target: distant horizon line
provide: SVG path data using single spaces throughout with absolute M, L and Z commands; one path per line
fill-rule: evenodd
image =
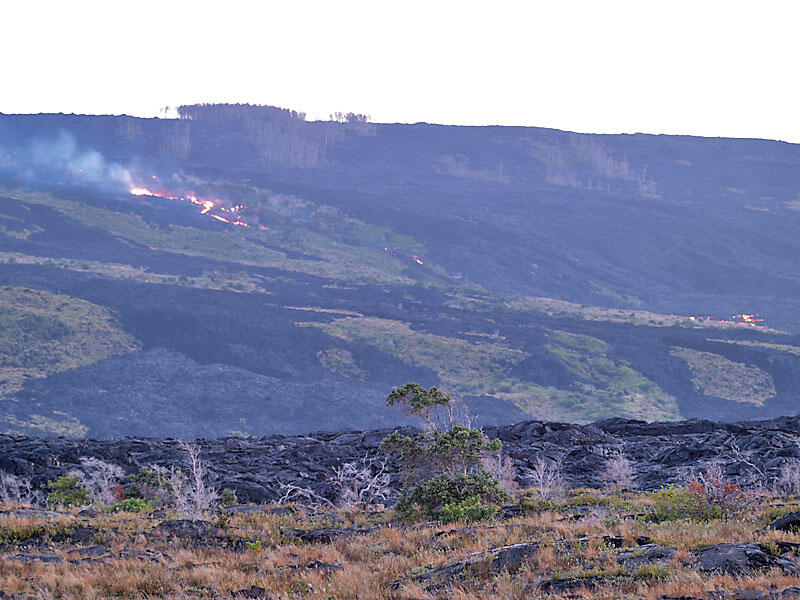
M 707 135 L 691 133 L 675 133 L 636 131 L 581 131 L 550 126 L 539 125 L 507 124 L 442 123 L 425 121 L 373 121 L 370 117 L 369 123 L 376 125 L 407 125 L 412 126 L 423 125 L 441 127 L 498 128 L 509 128 L 542 129 L 582 135 L 615 136 L 638 136 L 687 137 L 713 140 L 715 139 L 775 142 L 793 145 L 800 145 L 800 140 L 792 141 L 784 139 L 761 137 L 725 135 Z M 0 117 L 70 116 L 79 117 L 124 117 L 145 120 L 176 121 L 192 119 L 176 116 L 163 116 L 156 114 L 149 116 L 144 116 L 125 113 L 54 112 L 50 111 L 30 112 L 13 112 L 7 113 L 0 110 Z M 221 102 L 199 103 L 183 104 L 178 106 L 191 106 L 198 105 L 221 106 L 225 105 L 234 106 L 267 107 L 307 114 L 302 111 L 276 105 L 245 103 Z M 321 123 L 340 122 L 329 118 L 303 118 L 307 123 Z

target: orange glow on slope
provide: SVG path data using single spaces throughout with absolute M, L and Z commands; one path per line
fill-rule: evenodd
M 729 320 L 724 320 L 721 322 L 728 324 L 747 325 L 745 326 L 756 327 L 765 321 L 759 314 L 740 314 L 732 316 Z
M 246 208 L 244 205 L 236 205 L 229 209 L 222 205 L 222 201 L 202 200 L 198 199 L 195 195 L 179 196 L 174 196 L 159 192 L 154 192 L 144 187 L 134 187 L 129 190 L 129 193 L 135 196 L 149 196 L 175 200 L 187 201 L 194 205 L 201 207 L 200 214 L 209 216 L 221 222 L 244 227 L 251 227 L 238 215 L 239 211 Z M 210 211 L 220 211 L 231 214 L 236 218 L 230 219 Z M 263 226 L 259 228 L 263 230 L 267 230 L 270 228 Z M 156 175 L 151 178 L 157 179 Z

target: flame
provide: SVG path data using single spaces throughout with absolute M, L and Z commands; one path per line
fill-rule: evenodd
M 246 208 L 244 205 L 235 205 L 230 209 L 222 205 L 221 201 L 215 200 L 204 200 L 198 199 L 196 195 L 177 196 L 167 195 L 166 193 L 154 192 L 145 187 L 134 187 L 129 190 L 130 194 L 137 196 L 150 196 L 175 200 L 187 201 L 194 205 L 201 207 L 200 214 L 209 216 L 221 222 L 243 227 L 251 227 L 248 223 L 242 220 L 238 212 Z M 236 219 L 230 219 L 216 213 L 216 211 L 232 214 Z M 270 229 L 265 226 L 260 226 L 261 231 Z M 157 176 L 152 176 L 153 179 L 158 179 Z

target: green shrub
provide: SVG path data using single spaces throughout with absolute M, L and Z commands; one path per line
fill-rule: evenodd
M 147 467 L 141 467 L 138 473 L 129 477 L 131 484 L 125 491 L 126 498 L 141 498 L 151 502 L 155 500 L 159 497 L 159 492 L 163 487 L 163 483 L 161 477 L 158 472 Z
M 38 536 L 44 532 L 44 528 L 38 525 L 25 525 L 13 526 L 0 528 L 0 544 L 16 545 L 24 543 Z
M 64 475 L 55 480 L 46 483 L 42 487 L 48 489 L 47 503 L 52 506 L 56 505 L 69 506 L 86 506 L 91 504 L 91 494 L 88 489 L 80 485 L 80 479 L 76 476 L 70 476 Z
M 605 498 L 586 492 L 580 492 L 570 497 L 567 502 L 569 506 L 596 506 L 609 505 L 609 501 Z
M 497 478 L 485 470 L 483 462 L 499 453 L 502 445 L 499 440 L 490 441 L 482 431 L 469 426 L 455 423 L 453 398 L 434 387 L 426 390 L 417 384 L 409 383 L 391 392 L 386 401 L 389 406 L 398 404 L 406 407 L 407 414 L 421 417 L 428 426 L 426 430 L 413 436 L 403 435 L 396 431 L 381 441 L 381 449 L 397 455 L 402 468 L 403 490 L 395 508 L 400 517 L 407 520 L 422 518 L 440 519 L 445 505 L 459 505 L 476 497 L 479 504 L 490 505 L 507 499 L 508 495 L 501 488 Z
M 684 519 L 698 521 L 708 521 L 719 518 L 722 514 L 720 508 L 709 504 L 688 487 L 677 487 L 673 485 L 669 485 L 650 494 L 653 504 L 647 519 L 655 522 L 678 520 Z
M 223 506 L 231 506 L 239 503 L 238 498 L 235 490 L 227 488 L 222 490 L 220 497 L 220 504 Z
M 472 496 L 459 502 L 445 504 L 442 508 L 439 514 L 439 520 L 445 523 L 455 523 L 459 522 L 468 523 L 486 520 L 493 517 L 499 509 L 495 506 L 490 506 L 482 503 L 479 497 Z
M 537 495 L 526 495 L 519 498 L 518 504 L 524 513 L 537 512 L 551 510 L 555 510 L 563 506 L 563 502 L 553 499 L 544 499 Z
M 485 471 L 479 471 L 469 474 L 445 475 L 426 478 L 402 494 L 397 503 L 395 509 L 402 518 L 408 520 L 414 520 L 418 518 L 433 519 L 441 519 L 444 507 L 448 505 L 458 505 L 471 499 L 475 499 L 484 504 L 496 504 L 506 500 L 509 495 L 499 487 L 498 480 Z
M 132 512 L 136 513 L 141 512 L 149 512 L 153 507 L 145 500 L 141 498 L 128 498 L 115 504 L 110 508 L 111 512 Z
M 706 471 L 701 473 L 685 487 L 668 486 L 652 494 L 654 502 L 651 519 L 659 521 L 666 520 L 686 519 L 700 521 L 709 521 L 715 519 L 724 519 L 741 518 L 760 509 L 762 500 L 751 490 L 747 490 L 726 478 L 720 466 L 715 464 L 710 466 Z

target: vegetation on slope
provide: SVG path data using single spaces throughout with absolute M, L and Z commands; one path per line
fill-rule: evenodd
M 545 348 L 564 363 L 568 369 L 578 375 L 581 381 L 569 389 L 542 386 L 513 376 L 509 371 L 528 356 L 523 351 L 501 345 L 499 341 L 468 341 L 460 338 L 443 336 L 412 329 L 408 323 L 372 317 L 345 317 L 327 323 L 301 322 L 297 325 L 317 327 L 336 337 L 358 344 L 374 347 L 412 365 L 431 368 L 449 390 L 462 395 L 491 395 L 513 403 L 536 417 L 581 422 L 586 422 L 612 416 L 622 416 L 652 420 L 673 420 L 680 417 L 675 400 L 652 382 L 623 362 L 608 358 L 609 345 L 595 338 L 558 331 L 550 332 L 551 341 Z
M 178 520 L 187 516 L 172 505 L 155 512 L 149 503 L 126 500 L 108 508 L 79 513 L 79 507 L 40 509 L 5 503 L 0 511 L 0 594 L 10 596 L 83 600 L 87 598 L 172 599 L 195 597 L 224 599 L 277 598 L 389 600 L 455 598 L 463 600 L 545 598 L 622 599 L 651 598 L 791 598 L 800 582 L 795 555 L 800 539 L 796 528 L 783 531 L 767 527 L 775 518 L 800 509 L 799 499 L 761 495 L 750 510 L 724 518 L 719 512 L 698 510 L 705 504 L 681 502 L 694 496 L 688 487 L 649 492 L 594 490 L 568 490 L 544 501 L 537 489 L 517 490 L 504 511 L 493 518 L 409 524 L 397 521 L 394 511 L 380 505 L 332 507 L 286 504 L 230 506 L 206 514 L 206 520 Z
M 743 402 L 761 405 L 776 394 L 775 384 L 770 374 L 755 366 L 733 361 L 718 354 L 686 348 L 674 348 L 670 353 L 685 360 L 693 375 L 692 380 L 697 390 L 709 395 L 737 402 Z
M 106 358 L 138 349 L 138 341 L 122 330 L 113 315 L 105 308 L 76 298 L 20 287 L 5 286 L 0 288 L 0 374 L 0 427 L 25 427 L 57 433 L 81 433 L 81 426 L 67 415 L 62 423 L 35 414 L 29 423 L 21 423 L 3 414 L 1 402 L 9 402 L 8 397 L 20 390 L 27 379 L 41 377 L 89 364 Z
M 150 224 L 139 215 L 119 212 L 83 203 L 58 198 L 46 193 L 4 190 L 4 194 L 24 202 L 47 206 L 70 218 L 92 227 L 99 227 L 122 239 L 154 249 L 252 266 L 269 267 L 337 279 L 402 284 L 414 284 L 417 278 L 441 279 L 442 270 L 419 269 L 419 275 L 410 278 L 406 273 L 409 268 L 382 248 L 334 242 L 330 237 L 303 227 L 273 226 L 268 231 L 231 226 L 216 231 L 177 224 L 162 228 Z M 384 240 L 386 228 L 380 228 L 373 235 Z M 359 224 L 359 229 L 370 229 L 366 224 Z M 290 258 L 298 253 L 305 258 Z

